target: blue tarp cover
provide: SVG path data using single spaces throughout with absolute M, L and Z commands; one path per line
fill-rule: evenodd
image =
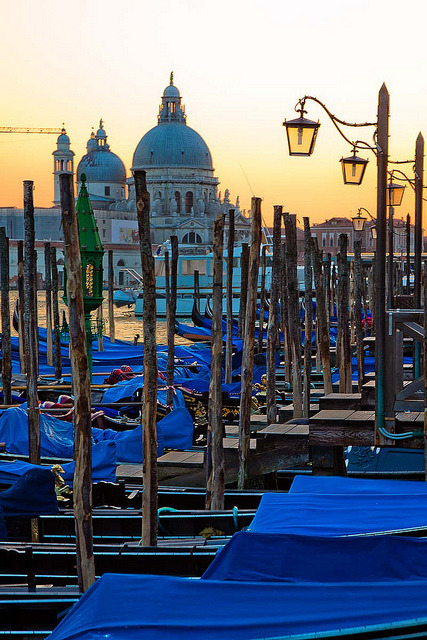
M 325 537 L 270 534 L 259 534 L 251 532 L 237 532 L 218 554 L 203 576 L 205 580 L 313 582 L 362 582 L 391 581 L 427 579 L 427 540 L 419 538 L 392 536 L 336 537 Z
M 164 448 L 181 449 L 191 449 L 193 440 L 193 433 L 194 429 L 193 420 L 187 409 L 183 408 L 177 408 L 172 411 L 157 423 L 157 435 L 158 443 L 157 456 L 163 455 Z M 117 461 L 121 462 L 136 463 L 142 463 L 142 426 L 141 424 L 131 430 L 119 432 L 109 429 L 104 430 L 92 428 L 92 433 L 95 439 L 99 442 L 110 440 L 115 443 L 117 452 Z
M 361 479 L 333 476 L 300 476 L 296 475 L 289 490 L 290 493 L 299 493 L 332 494 L 336 493 L 345 494 L 349 493 L 364 494 L 420 494 L 427 494 L 427 482 L 404 481 L 400 480 Z
M 93 446 L 93 454 L 96 465 L 95 471 L 100 471 L 99 475 L 94 473 L 94 480 L 111 480 L 113 472 L 113 466 L 117 461 L 135 463 L 142 462 L 142 425 L 131 430 L 120 432 L 109 429 L 103 429 L 92 428 Z M 61 459 L 72 459 L 74 446 L 73 437 L 73 424 L 48 415 L 43 413 L 40 417 L 41 443 L 41 455 Z M 170 412 L 167 416 L 157 423 L 158 437 L 158 455 L 162 455 L 164 448 L 190 449 L 192 445 L 194 425 L 190 414 L 186 408 L 177 408 Z M 28 455 L 28 415 L 22 408 L 10 408 L 0 413 L 0 441 L 5 441 L 7 452 L 22 455 Z M 109 447 L 105 445 L 96 450 L 97 443 L 104 443 L 108 441 L 114 445 Z M 64 469 L 72 473 L 69 469 Z
M 113 442 L 101 442 L 92 446 L 92 478 L 93 482 L 105 481 L 110 482 L 115 482 L 116 478 L 116 448 Z M 30 469 L 35 469 L 50 470 L 51 467 L 35 465 L 23 461 L 15 460 L 13 461 L 0 461 L 0 484 L 14 484 L 24 473 Z M 62 476 L 67 484 L 72 486 L 73 482 L 74 468 L 75 462 L 61 464 L 64 471 Z
M 272 494 L 266 493 L 262 498 L 254 518 L 250 526 L 250 530 L 259 533 L 273 533 L 328 536 L 356 535 L 427 528 L 427 494 L 360 494 L 315 494 L 304 493 Z
M 27 516 L 34 517 L 40 515 L 55 515 L 59 512 L 55 490 L 55 479 L 53 474 L 49 469 L 35 468 L 31 468 L 24 473 L 10 488 L 0 492 L 0 510 L 2 510 L 4 516 Z
M 223 638 L 229 640 L 246 640 L 351 628 L 413 619 L 427 616 L 427 581 L 416 581 L 360 583 L 282 583 L 236 582 L 156 576 L 104 574 L 81 598 L 50 636 L 50 640 L 98 640 L 105 637 L 114 640 L 134 640 L 139 637 L 148 640 L 216 640 Z

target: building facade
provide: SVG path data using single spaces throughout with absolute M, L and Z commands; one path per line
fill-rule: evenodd
M 205 253 L 212 250 L 213 222 L 220 215 L 235 209 L 235 231 L 236 245 L 250 240 L 250 215 L 240 209 L 239 198 L 232 202 L 227 188 L 222 198 L 218 191 L 219 179 L 215 176 L 211 153 L 204 139 L 187 124 L 187 119 L 179 90 L 175 87 L 171 73 L 170 82 L 163 92 L 156 125 L 141 138 L 135 149 L 131 170 L 144 169 L 147 175 L 147 187 L 150 194 L 150 221 L 153 250 L 167 242 L 171 235 L 177 235 L 181 253 Z M 104 123 L 101 119 L 98 130 L 91 133 L 87 143 L 86 153 L 79 161 L 76 172 L 77 191 L 80 187 L 82 174 L 86 174 L 86 182 L 102 242 L 106 250 L 114 250 L 115 284 L 126 285 L 130 279 L 123 270 L 129 268 L 141 271 L 135 194 L 133 177 L 128 177 L 124 163 L 111 149 Z M 63 240 L 60 209 L 59 174 L 66 172 L 74 174 L 74 154 L 69 137 L 64 129 L 59 137 L 53 154 L 54 170 L 54 207 L 35 209 L 35 232 L 38 243 L 48 242 L 60 244 Z M 10 240 L 24 239 L 23 210 L 13 207 L 0 207 L 0 226 L 4 226 Z M 43 273 L 43 260 L 39 260 L 39 271 Z M 16 275 L 12 259 L 11 276 Z M 60 272 L 64 261 L 58 265 Z

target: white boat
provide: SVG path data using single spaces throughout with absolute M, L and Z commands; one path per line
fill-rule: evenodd
M 194 297 L 194 271 L 199 271 L 199 286 L 200 312 L 204 313 L 206 301 L 212 294 L 213 264 L 213 252 L 203 254 L 180 254 L 178 258 L 177 279 L 177 302 L 176 313 L 177 317 L 186 318 L 191 317 Z M 165 272 L 164 255 L 155 255 L 156 286 L 157 290 L 156 299 L 157 317 L 166 317 Z M 239 312 L 241 283 L 241 247 L 235 247 L 233 258 L 233 315 L 237 316 Z M 142 277 L 133 270 L 123 269 L 130 272 L 133 278 L 138 280 L 139 284 L 134 312 L 136 317 L 142 317 L 143 309 Z M 266 260 L 266 290 L 269 291 L 271 286 L 272 248 L 268 245 Z M 225 298 L 227 265 L 227 252 L 225 249 L 223 265 L 223 289 L 224 293 L 223 306 L 223 312 L 226 313 L 226 302 Z M 300 290 L 304 288 L 304 267 L 298 267 L 298 278 Z M 261 284 L 261 272 L 260 271 L 258 284 L 259 288 Z
M 182 254 L 178 255 L 177 279 L 177 302 L 176 313 L 177 317 L 191 318 L 194 296 L 194 272 L 199 271 L 199 288 L 200 310 L 203 314 L 207 299 L 212 296 L 213 266 L 213 252 L 203 254 Z M 157 290 L 156 301 L 157 317 L 166 317 L 165 272 L 164 255 L 155 255 L 156 286 Z M 241 268 L 240 264 L 241 252 L 241 247 L 235 247 L 233 259 L 233 315 L 238 315 L 239 311 L 240 298 Z M 138 296 L 135 303 L 135 316 L 141 317 L 143 310 L 143 294 L 140 286 Z M 227 252 L 224 250 L 223 273 L 223 288 L 224 292 L 223 311 L 226 312 L 226 302 L 225 298 L 227 265 Z M 268 291 L 271 281 L 271 253 L 267 252 L 266 287 Z M 261 280 L 260 274 L 259 285 Z

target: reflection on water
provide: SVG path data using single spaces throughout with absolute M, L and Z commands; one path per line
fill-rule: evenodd
M 135 318 L 133 308 L 129 309 L 127 308 L 114 309 L 115 325 L 115 337 L 118 339 L 132 342 L 136 334 L 140 334 L 139 342 L 143 342 L 143 327 L 142 318 Z M 38 321 L 40 326 L 46 327 L 46 316 L 45 295 L 45 291 L 38 291 Z M 157 344 L 166 344 L 167 340 L 167 330 L 166 321 L 160 319 L 157 323 Z M 108 305 L 106 297 L 103 303 L 103 318 L 106 323 L 105 334 L 109 336 L 108 315 Z M 10 291 L 10 304 L 12 313 L 16 303 L 17 295 L 17 291 Z M 175 344 L 191 344 L 190 341 L 175 335 Z M 60 296 L 60 318 L 62 323 L 62 312 L 63 308 L 67 312 L 67 308 Z M 92 315 L 93 319 L 97 318 L 95 311 Z M 187 322 L 185 319 L 180 319 L 180 322 Z M 187 323 L 192 324 L 190 319 Z

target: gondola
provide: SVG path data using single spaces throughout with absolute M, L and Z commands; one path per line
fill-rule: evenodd
M 200 311 L 199 304 L 196 298 L 194 298 L 192 311 L 191 316 L 192 321 L 195 326 L 199 327 L 203 327 L 203 317 Z
M 210 296 L 207 296 L 205 310 L 204 314 L 205 318 L 212 320 L 213 316 L 213 312 L 211 306 L 211 300 Z

